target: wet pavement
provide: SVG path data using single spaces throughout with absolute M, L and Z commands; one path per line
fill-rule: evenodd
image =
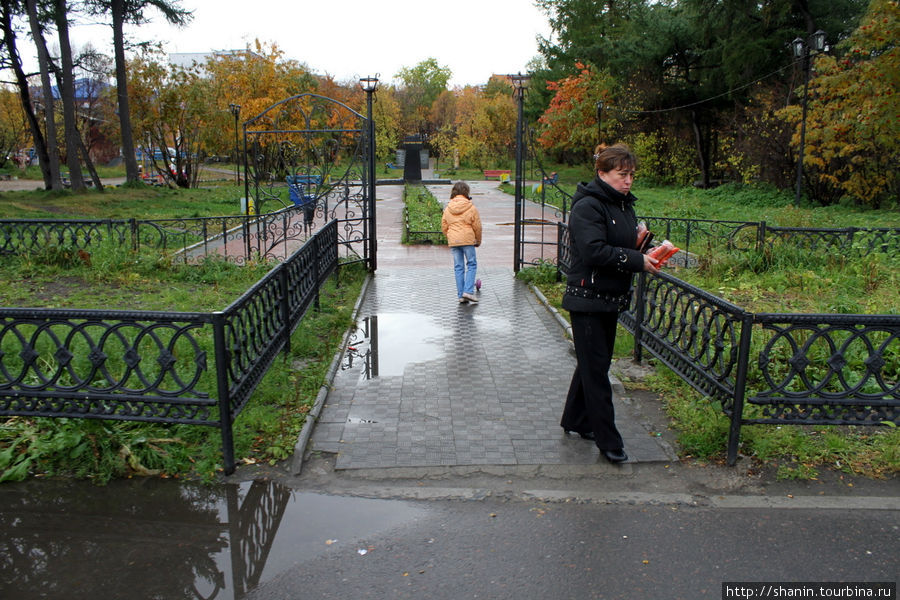
M 380 534 L 427 514 L 425 508 L 400 501 L 374 500 L 296 492 L 269 480 L 210 486 L 154 479 L 113 481 L 102 489 L 79 481 L 35 481 L 0 486 L 0 598 L 14 600 L 29 598 L 157 599 L 205 598 L 227 600 L 244 597 L 248 591 L 301 563 L 313 560 L 352 541 Z
M 558 423 L 576 360 L 562 325 L 527 285 L 513 276 L 514 199 L 489 182 L 471 182 L 472 196 L 483 222 L 483 241 L 478 250 L 478 277 L 482 282 L 478 304 L 458 302 L 448 246 L 401 246 L 402 202 L 400 186 L 378 187 L 378 269 L 368 284 L 358 311 L 357 328 L 348 341 L 347 350 L 318 418 L 308 450 L 336 454 L 336 469 L 493 465 L 596 465 L 598 469 L 611 469 L 591 442 L 564 433 Z M 636 418 L 619 396 L 616 400 L 617 420 L 631 462 L 674 461 L 672 449 Z M 449 200 L 450 185 L 429 187 L 443 205 Z M 525 216 L 541 216 L 537 208 L 530 205 Z
M 640 503 L 512 502 L 486 497 L 477 502 L 384 500 L 301 491 L 264 479 L 210 486 L 154 479 L 117 480 L 100 489 L 81 482 L 39 481 L 0 486 L 0 599 L 266 600 L 307 598 L 364 599 L 556 598 L 679 599 L 719 598 L 722 582 L 893 582 L 896 589 L 900 540 L 896 511 L 774 507 L 726 508 L 685 503 L 657 504 Z

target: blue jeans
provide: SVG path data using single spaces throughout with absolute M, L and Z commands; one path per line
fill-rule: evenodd
M 475 245 L 467 245 L 465 246 L 454 246 L 450 248 L 453 259 L 456 284 L 459 299 L 463 293 L 474 294 L 474 287 L 476 276 L 477 263 Z

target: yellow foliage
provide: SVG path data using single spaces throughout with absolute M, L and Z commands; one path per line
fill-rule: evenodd
M 842 53 L 837 56 L 823 55 L 815 59 L 815 75 L 810 83 L 804 166 L 810 166 L 815 176 L 838 187 L 846 194 L 872 206 L 879 206 L 881 202 L 896 195 L 900 186 L 896 166 L 900 160 L 900 49 L 896 42 L 900 37 L 900 8 L 895 0 L 873 0 L 859 26 L 839 48 Z M 781 112 L 784 119 L 799 123 L 799 106 Z M 799 145 L 799 133 L 793 142 Z

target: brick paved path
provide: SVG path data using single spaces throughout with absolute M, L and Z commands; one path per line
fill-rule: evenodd
M 561 326 L 525 284 L 513 278 L 513 199 L 497 189 L 497 182 L 471 182 L 473 200 L 481 213 L 485 237 L 478 251 L 479 277 L 483 282 L 478 305 L 458 304 L 449 250 L 444 246 L 403 246 L 399 244 L 402 209 L 402 186 L 378 186 L 378 270 L 368 286 L 359 314 L 357 328 L 312 434 L 310 450 L 337 453 L 337 469 L 484 465 L 604 464 L 592 442 L 564 434 L 558 423 L 575 360 Z M 672 460 L 671 452 L 631 415 L 627 405 L 617 399 L 617 421 L 632 461 Z M 431 186 L 431 190 L 443 204 L 448 200 L 450 186 Z

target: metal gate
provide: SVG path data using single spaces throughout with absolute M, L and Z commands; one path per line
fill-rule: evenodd
M 571 194 L 559 187 L 557 175 L 545 169 L 536 146 L 533 131 L 526 131 L 520 114 L 516 141 L 517 149 L 515 217 L 515 233 L 514 270 L 518 272 L 522 267 L 539 265 L 545 263 L 558 264 L 558 237 L 564 229 L 557 226 L 558 222 L 566 222 L 571 204 Z
M 371 115 L 364 116 L 339 101 L 306 92 L 283 100 L 243 123 L 243 143 L 245 191 L 244 212 L 254 218 L 245 220 L 243 235 L 247 254 L 265 259 L 289 255 L 292 247 L 301 245 L 317 229 L 334 219 L 338 221 L 340 259 L 345 262 L 364 262 L 371 271 L 376 265 L 374 160 L 375 146 Z

